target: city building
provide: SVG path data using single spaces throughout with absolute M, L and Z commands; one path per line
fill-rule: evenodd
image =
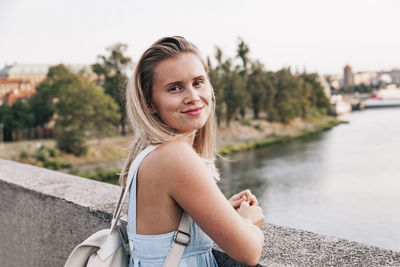
M 346 86 L 350 86 L 354 85 L 352 69 L 351 68 L 349 65 L 346 65 L 344 69 L 344 84 L 342 85 Z
M 3 78 L 11 80 L 19 80 L 25 82 L 29 82 L 35 88 L 39 83 L 45 79 L 50 65 L 24 65 L 16 64 L 7 66 L 0 71 L 0 78 Z
M 392 82 L 396 84 L 400 85 L 400 69 L 394 69 L 388 74 L 390 74 L 392 78 Z
M 20 89 L 15 89 L 9 92 L 0 100 L 0 104 L 5 103 L 7 103 L 8 106 L 12 106 L 13 105 L 15 101 L 22 99 L 27 99 L 29 98 L 37 92 L 35 88 L 31 87 L 30 88 Z
M 399 85 L 400 83 L 400 69 L 394 69 L 390 71 L 385 71 L 379 72 L 380 77 L 382 75 L 389 75 L 391 79 L 391 82 Z
M 362 84 L 369 85 L 373 84 L 373 81 L 378 77 L 378 73 L 376 72 L 358 72 L 353 74 L 353 83 L 354 85 L 358 85 Z
M 29 97 L 36 92 L 36 88 L 40 82 L 42 82 L 46 78 L 49 68 L 54 65 L 43 65 L 35 64 L 37 65 L 17 64 L 7 66 L 0 71 L 0 104 L 7 102 L 8 103 L 13 103 L 16 99 Z M 74 73 L 82 72 L 88 75 L 90 79 L 96 79 L 97 75 L 92 71 L 90 65 L 66 65 L 67 68 Z M 7 99 L 4 98 L 7 96 Z
M 341 88 L 343 85 L 343 75 L 341 74 L 330 74 L 332 75 L 327 75 L 326 78 L 329 83 L 329 85 L 333 88 L 337 90 Z
M 10 107 L 17 99 L 24 98 L 28 98 L 37 92 L 31 83 L 27 81 L 23 81 L 19 79 L 10 79 L 0 78 L 0 104 L 1 106 L 3 103 L 7 103 Z
M 0 99 L 2 99 L 9 93 L 14 91 L 25 92 L 32 91 L 34 88 L 32 84 L 28 81 L 24 81 L 20 79 L 14 79 L 0 78 Z

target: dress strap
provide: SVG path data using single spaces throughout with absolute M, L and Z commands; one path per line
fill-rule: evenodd
M 136 197 L 137 187 L 136 189 L 137 181 L 137 174 L 139 167 L 146 156 L 159 146 L 160 145 L 149 145 L 142 151 L 141 151 L 132 163 L 129 170 L 127 184 L 126 182 L 127 190 L 125 191 L 129 191 L 131 210 L 130 208 L 129 212 L 133 213 L 128 215 L 133 219 L 132 222 L 132 230 L 136 235 Z

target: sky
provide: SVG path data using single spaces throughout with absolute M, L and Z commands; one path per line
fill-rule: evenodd
M 342 73 L 344 66 L 350 63 L 354 72 L 388 70 L 400 67 L 400 1 L 396 0 L 210 0 L 195 1 L 187 0 L 156 1 L 152 0 L 107 0 L 0 0 L 0 70 L 7 64 L 92 64 L 96 62 L 97 55 L 106 53 L 106 48 L 116 43 L 124 43 L 128 45 L 127 55 L 136 61 L 145 49 L 161 37 L 173 35 L 180 35 L 196 44 L 205 56 L 214 56 L 216 46 L 221 47 L 226 57 L 235 57 L 239 36 L 250 46 L 250 58 L 260 60 L 268 70 L 276 71 L 284 67 L 290 67 L 295 70 L 328 74 Z

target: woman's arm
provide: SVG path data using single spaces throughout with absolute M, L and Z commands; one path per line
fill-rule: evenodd
M 222 249 L 229 255 L 237 261 L 250 265 L 256 265 L 261 254 L 264 241 L 264 236 L 261 230 L 253 224 L 263 222 L 263 217 L 261 209 L 257 206 L 241 205 L 237 212 L 221 192 L 202 161 L 189 145 L 182 142 L 170 142 L 159 147 L 156 160 L 158 162 L 152 171 L 152 175 L 156 175 L 168 180 L 166 189 L 170 195 L 217 244 Z

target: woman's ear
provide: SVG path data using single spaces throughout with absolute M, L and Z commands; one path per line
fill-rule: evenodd
M 154 115 L 158 113 L 157 112 L 153 104 L 151 103 L 149 107 L 150 112 Z

